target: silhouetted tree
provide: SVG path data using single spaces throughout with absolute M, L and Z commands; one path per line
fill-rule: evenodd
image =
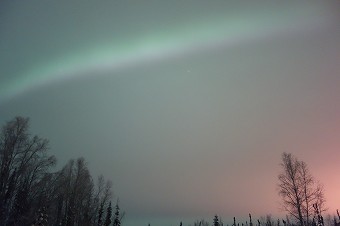
M 278 185 L 279 189 L 279 195 L 282 197 L 284 210 L 288 212 L 292 216 L 297 219 L 300 225 L 302 226 L 306 224 L 308 225 L 310 221 L 310 214 L 312 211 L 312 204 L 316 202 L 319 206 L 323 206 L 325 201 L 324 196 L 323 188 L 318 182 L 317 184 L 309 171 L 306 164 L 302 161 L 300 161 L 295 157 L 291 154 L 283 153 L 282 156 L 282 161 L 281 165 L 283 170 L 283 172 L 278 175 L 279 183 Z
M 206 220 L 202 219 L 203 220 L 198 221 L 200 220 L 196 220 L 193 225 L 196 226 L 209 226 L 210 225 Z
M 98 220 L 97 224 L 98 226 L 102 226 L 102 219 L 104 211 L 104 203 L 102 203 L 104 202 L 100 203 L 100 206 L 98 212 Z
M 319 208 L 317 204 L 313 204 L 313 206 L 317 220 L 317 225 L 320 226 L 324 226 L 324 221 L 323 216 L 322 216 Z
M 267 226 L 274 226 L 274 222 L 271 215 L 269 214 L 268 213 L 263 221 L 263 224 Z
M 48 147 L 48 141 L 37 136 L 32 136 L 29 132 L 29 118 L 17 117 L 3 125 L 0 135 L 0 221 L 4 225 L 10 224 L 14 225 L 18 224 L 22 221 L 26 222 L 33 217 L 38 208 L 37 200 L 41 199 L 43 194 L 40 192 L 45 190 L 41 181 L 45 179 L 50 167 L 56 164 L 56 157 L 47 155 Z M 39 187 L 41 189 L 35 189 Z
M 217 215 L 215 215 L 213 221 L 213 226 L 220 226 L 219 219 Z
M 14 206 L 13 206 L 9 220 L 9 224 L 12 225 L 23 225 L 30 220 L 28 215 L 27 214 L 29 210 L 30 206 L 28 200 L 28 187 L 27 185 L 23 185 L 18 191 L 15 197 Z
M 105 224 L 103 225 L 108 226 L 110 225 L 112 221 L 111 222 L 112 213 L 112 209 L 111 202 L 109 202 L 109 204 L 107 208 L 106 217 Z
M 115 212 L 113 222 L 113 226 L 120 226 L 121 224 L 121 218 L 119 205 L 117 200 L 117 202 L 115 208 Z
M 99 222 L 103 226 L 103 215 L 99 221 L 98 210 L 102 207 L 107 206 L 112 194 L 110 181 L 105 181 L 102 176 L 97 187 L 94 185 L 93 180 L 87 167 L 86 161 L 82 158 L 75 160 L 71 160 L 59 171 L 52 173 L 50 171 L 51 167 L 55 165 L 56 161 L 55 157 L 48 154 L 48 141 L 37 136 L 32 136 L 29 132 L 29 118 L 17 117 L 4 125 L 0 133 L 0 226 L 52 225 L 57 226 L 61 225 L 72 226 L 91 226 L 95 225 Z M 113 212 L 109 204 L 106 215 L 105 226 L 111 225 L 108 219 L 110 219 Z M 122 217 L 120 215 L 119 223 Z

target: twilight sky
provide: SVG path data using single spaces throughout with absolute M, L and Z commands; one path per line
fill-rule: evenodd
M 215 213 L 223 216 L 226 222 L 231 221 L 233 216 L 245 218 L 250 211 L 256 217 L 269 213 L 281 215 L 276 187 L 281 153 L 289 151 L 308 164 L 313 175 L 324 184 L 329 211 L 333 214 L 340 202 L 340 164 L 340 1 L 241 1 L 161 1 L 157 0 L 133 1 L 117 0 L 91 1 L 69 0 L 47 1 L 30 0 L 26 1 L 6 0 L 0 3 L 0 125 L 18 115 L 30 117 L 32 132 L 50 140 L 51 153 L 56 155 L 61 166 L 70 158 L 85 157 L 94 176 L 101 174 L 113 181 L 113 188 L 126 214 L 125 225 L 147 224 L 174 225 L 183 220 L 206 218 L 210 221 Z

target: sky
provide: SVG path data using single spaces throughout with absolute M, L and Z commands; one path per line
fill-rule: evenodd
M 196 219 L 212 220 L 214 214 L 221 215 L 225 222 L 231 222 L 233 216 L 246 218 L 249 212 L 258 217 L 270 213 L 275 216 L 285 215 L 280 209 L 280 198 L 276 192 L 282 152 L 289 152 L 306 162 L 315 178 L 323 183 L 330 214 L 334 214 L 340 203 L 340 182 L 338 177 L 340 153 L 340 11 L 340 1 L 236 1 L 216 0 L 212 1 L 190 0 L 158 1 L 154 0 L 136 1 L 107 0 L 97 1 L 64 0 L 54 1 L 28 0 L 4 0 L 0 4 L 0 125 L 19 115 L 30 118 L 32 132 L 50 140 L 50 153 L 56 155 L 61 167 L 71 158 L 85 157 L 94 176 L 101 174 L 112 181 L 114 193 L 126 213 L 124 225 L 177 225 L 179 221 L 191 223 Z

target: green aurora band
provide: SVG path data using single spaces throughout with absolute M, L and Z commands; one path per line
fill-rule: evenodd
M 0 84 L 0 102 L 9 99 L 38 87 L 53 83 L 53 82 L 82 76 L 97 75 L 101 72 L 111 71 L 113 75 L 117 70 L 140 65 L 144 65 L 152 62 L 170 59 L 174 57 L 183 57 L 195 53 L 210 49 L 216 46 L 225 48 L 266 38 L 272 38 L 284 34 L 299 31 L 301 27 L 305 28 L 314 26 L 312 10 L 306 7 L 298 9 L 289 9 L 290 15 L 286 16 L 287 10 L 274 15 L 263 12 L 258 14 L 253 18 L 247 15 L 233 15 L 228 17 L 222 16 L 213 18 L 209 21 L 198 21 L 194 24 L 185 24 L 163 32 L 147 34 L 134 39 L 108 43 L 98 43 L 97 46 L 89 46 L 89 48 L 53 59 L 46 59 L 46 62 L 41 62 L 37 65 L 30 65 L 31 70 L 22 75 L 14 75 L 14 79 L 7 84 Z

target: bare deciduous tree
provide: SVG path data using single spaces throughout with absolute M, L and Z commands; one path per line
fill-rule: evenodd
M 100 177 L 97 189 L 95 185 L 88 169 L 86 161 L 82 157 L 75 160 L 71 160 L 60 170 L 56 172 L 50 172 L 51 167 L 55 165 L 56 161 L 55 157 L 48 154 L 48 140 L 36 136 L 32 136 L 29 132 L 29 118 L 17 117 L 3 126 L 0 132 L 0 226 L 43 225 L 90 226 L 97 225 L 103 225 L 103 215 L 99 221 L 98 210 L 101 206 L 103 211 L 111 200 L 112 194 L 112 182 L 104 180 L 104 177 Z M 111 209 L 105 220 L 106 225 L 111 223 Z
M 280 197 L 281 196 L 283 203 L 283 209 L 296 219 L 301 226 L 306 225 L 310 225 L 312 217 L 313 209 L 313 204 L 317 204 L 319 206 L 323 208 L 325 202 L 324 195 L 324 191 L 322 185 L 318 182 L 315 181 L 315 180 L 309 171 L 306 163 L 299 160 L 291 154 L 283 153 L 282 156 L 282 161 L 281 165 L 283 170 L 278 177 L 279 181 L 278 188 Z
M 41 195 L 41 191 L 45 189 L 35 189 L 46 177 L 47 170 L 56 163 L 55 156 L 47 156 L 48 146 L 48 140 L 35 136 L 31 136 L 29 133 L 29 118 L 16 117 L 4 126 L 0 134 L 0 222 L 9 222 L 14 225 L 18 224 L 22 221 L 27 221 L 27 218 L 33 214 L 32 211 L 37 206 L 34 206 Z

